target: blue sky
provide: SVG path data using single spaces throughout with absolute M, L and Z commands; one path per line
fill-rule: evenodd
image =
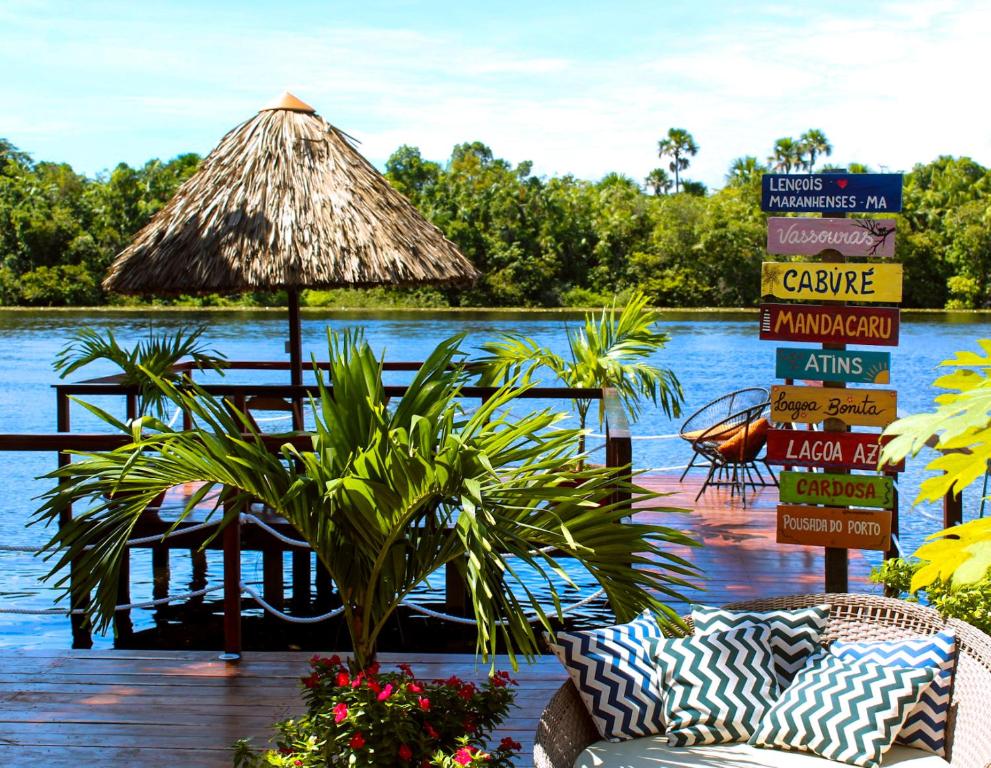
M 398 145 L 411 143 L 432 159 L 445 160 L 456 142 L 481 140 L 510 161 L 532 160 L 537 174 L 570 173 L 593 180 L 614 169 L 640 179 L 659 163 L 656 142 L 672 126 L 689 129 L 701 148 L 686 175 L 718 187 L 731 160 L 743 154 L 769 155 L 776 138 L 820 127 L 834 143 L 834 163 L 861 162 L 895 172 L 943 154 L 966 155 L 991 165 L 991 107 L 985 95 L 991 4 L 985 0 L 902 0 L 898 2 L 680 2 L 492 1 L 426 2 L 252 2 L 155 0 L 64 2 L 0 0 L 0 134 L 38 159 L 63 160 L 89 175 L 124 161 L 134 164 L 187 151 L 208 152 L 224 134 L 286 88 L 315 107 L 325 118 L 361 141 L 361 151 L 379 167 Z

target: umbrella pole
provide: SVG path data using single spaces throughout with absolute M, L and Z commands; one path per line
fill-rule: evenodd
M 289 346 L 291 382 L 292 386 L 302 386 L 301 320 L 300 315 L 299 288 L 288 288 L 289 329 Z M 298 430 L 302 428 L 302 424 L 296 423 L 299 421 L 301 401 L 299 398 L 293 398 L 293 415 L 294 429 Z

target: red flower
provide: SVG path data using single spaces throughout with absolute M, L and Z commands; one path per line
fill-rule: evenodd
M 466 684 L 462 685 L 458 692 L 459 697 L 466 701 L 470 701 L 474 694 L 475 694 L 476 688 L 471 682 Z
M 420 709 L 425 712 L 430 711 L 431 703 L 429 697 L 418 697 L 417 702 Z
M 372 691 L 377 694 L 382 690 L 381 686 L 377 681 L 369 679 L 366 683 L 367 687 Z
M 341 660 L 339 655 L 335 655 L 329 658 L 329 664 L 335 667 L 341 665 Z
M 406 689 L 411 693 L 420 693 L 423 691 L 423 687 L 414 682 L 406 684 Z
M 466 732 L 470 733 L 474 733 L 477 729 L 477 725 L 474 720 L 470 716 L 463 721 L 463 727 Z
M 409 664 L 401 663 L 396 666 L 407 676 L 410 677 L 414 677 L 412 669 Z
M 335 718 L 335 723 L 339 723 L 346 719 L 348 715 L 348 708 L 346 703 L 340 702 L 334 706 L 333 711 Z
M 340 687 L 344 687 L 349 686 L 351 682 L 349 677 L 347 673 L 342 671 L 337 673 L 336 680 L 336 684 Z
M 392 684 L 386 684 L 384 688 L 379 692 L 377 696 L 377 700 L 381 702 L 387 700 L 393 692 L 393 688 Z
M 373 662 L 367 669 L 366 671 L 369 676 L 377 675 L 380 669 L 380 664 L 377 662 Z
M 304 765 L 302 760 L 298 759 L 294 761 L 294 766 L 300 767 Z
M 410 746 L 406 744 L 402 744 L 399 748 L 398 753 L 399 758 L 403 761 L 406 762 L 410 761 L 413 755 L 412 750 Z
M 319 681 L 319 675 L 315 672 L 307 677 L 302 679 L 302 683 L 306 688 L 311 689 L 315 688 Z
M 430 722 L 424 722 L 424 729 L 428 736 L 432 739 L 439 739 L 440 735 Z
M 521 744 L 510 737 L 504 737 L 500 743 L 500 749 L 508 751 L 520 751 L 522 748 Z
M 472 749 L 470 746 L 459 749 L 453 758 L 455 762 L 461 765 L 469 765 L 472 761 Z
M 366 743 L 362 733 L 360 731 L 355 733 L 349 743 L 349 747 L 356 750 L 364 747 Z

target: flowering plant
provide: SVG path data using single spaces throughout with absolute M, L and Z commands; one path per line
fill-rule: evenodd
M 394 768 L 398 766 L 453 768 L 484 765 L 488 768 L 509 768 L 522 745 L 506 737 L 493 749 L 485 750 L 491 731 L 504 719 L 515 697 L 515 682 L 507 672 L 495 672 L 482 687 L 456 677 L 428 682 L 416 679 L 409 665 L 399 664 L 399 672 L 381 672 L 377 662 L 358 672 L 348 668 L 339 657 L 314 657 L 310 660 L 311 673 L 302 680 L 308 709 L 305 716 L 277 723 L 276 748 L 256 754 L 243 739 L 235 745 L 235 768 L 260 768 L 267 765 L 282 768 L 323 768 L 327 766 L 350 766 L 354 768 Z

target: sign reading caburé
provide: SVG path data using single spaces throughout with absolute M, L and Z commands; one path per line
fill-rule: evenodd
M 770 254 L 793 255 L 815 255 L 827 249 L 832 249 L 847 257 L 893 257 L 894 251 L 895 219 L 834 219 L 773 217 L 768 219 L 767 250 Z
M 884 510 L 860 510 L 831 507 L 798 506 L 782 504 L 777 507 L 777 542 L 784 543 L 850 549 L 860 549 L 886 551 L 891 547 L 891 512 Z
M 762 266 L 761 293 L 783 299 L 870 302 L 900 302 L 902 297 L 902 268 L 901 264 L 806 263 L 764 262 Z
M 769 463 L 778 465 L 841 469 L 877 470 L 882 445 L 891 439 L 874 433 L 830 432 L 772 429 L 767 434 L 766 458 Z M 888 465 L 884 469 L 888 471 L 900 472 L 904 470 L 904 460 L 894 465 Z
M 761 209 L 765 211 L 843 213 L 868 212 L 899 212 L 902 206 L 902 174 L 767 174 L 762 177 Z
M 899 331 L 899 312 L 898 308 L 800 305 L 765 303 L 760 305 L 760 338 L 767 340 L 805 341 L 842 344 L 851 343 L 878 346 L 897 346 Z
M 894 502 L 894 486 L 892 478 L 875 475 L 843 475 L 812 472 L 794 472 L 784 471 L 779 474 L 780 492 L 780 500 L 787 503 L 837 505 L 849 505 L 890 509 Z
M 775 374 L 777 378 L 835 382 L 885 384 L 890 383 L 890 354 L 885 352 L 834 350 L 783 347 L 776 350 L 776 365 Z
M 848 425 L 885 427 L 897 418 L 897 393 L 892 390 L 862 390 L 774 385 L 771 394 L 771 421 L 816 424 L 830 418 L 840 419 Z

